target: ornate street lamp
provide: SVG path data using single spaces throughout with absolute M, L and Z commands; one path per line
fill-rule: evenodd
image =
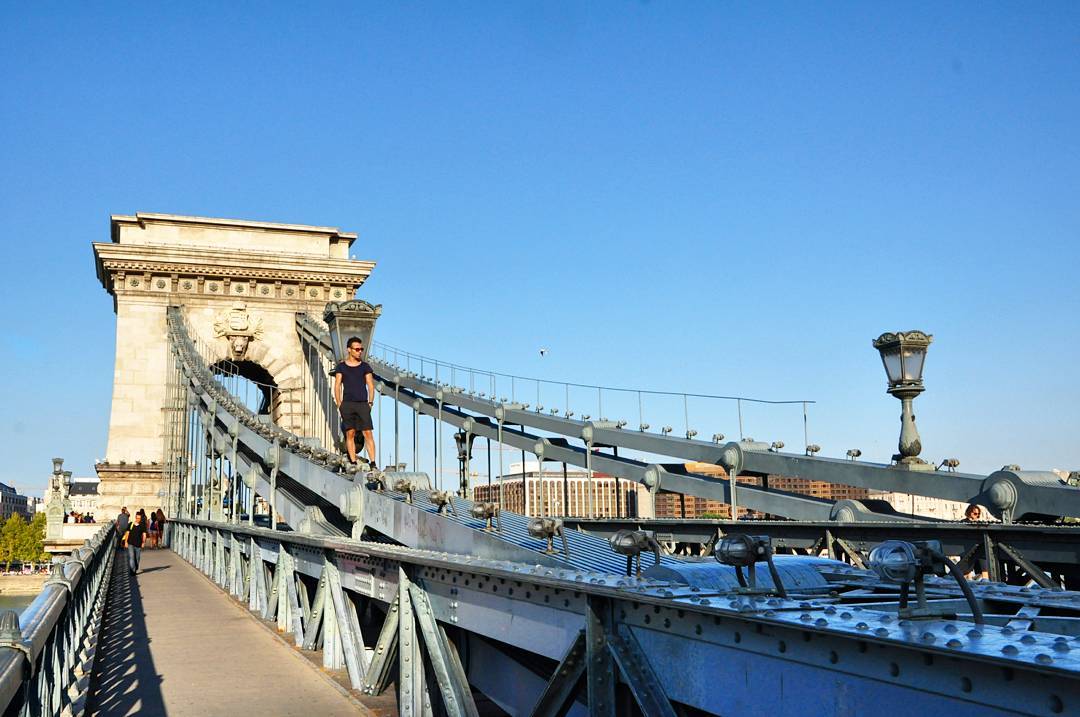
M 892 457 L 898 467 L 913 470 L 933 470 L 933 466 L 918 458 L 922 448 L 912 408 L 913 399 L 924 391 L 922 376 L 927 350 L 934 337 L 920 330 L 894 333 L 884 333 L 873 341 L 873 345 L 880 353 L 889 383 L 888 392 L 902 401 L 901 432 L 898 447 L 900 452 Z
M 471 454 L 473 442 L 476 435 L 465 431 L 459 431 L 454 434 L 454 438 L 458 453 L 459 465 L 459 496 L 467 499 L 468 485 L 467 476 L 468 464 L 471 459 Z
M 324 313 L 324 320 L 328 325 L 332 346 L 336 360 L 345 360 L 345 342 L 351 337 L 359 337 L 365 348 L 364 357 L 367 358 L 371 353 L 373 336 L 376 322 L 381 314 L 382 305 L 374 305 L 362 300 L 353 300 L 344 302 L 332 302 L 327 304 Z

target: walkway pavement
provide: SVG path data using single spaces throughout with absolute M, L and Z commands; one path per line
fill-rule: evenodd
M 140 574 L 130 577 L 123 553 L 117 553 L 88 704 L 88 714 L 105 716 L 166 715 L 170 717 L 259 715 L 340 716 L 370 715 L 335 688 L 302 656 L 253 619 L 247 611 L 170 550 L 143 551 Z

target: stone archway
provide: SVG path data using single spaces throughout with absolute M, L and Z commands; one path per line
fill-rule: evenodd
M 239 361 L 223 360 L 210 365 L 211 372 L 220 377 L 230 391 L 244 401 L 246 406 L 258 415 L 275 416 L 275 407 L 280 405 L 280 390 L 272 375 L 262 366 L 256 362 L 244 359 Z M 236 384 L 237 388 L 233 389 L 230 384 Z M 250 390 L 239 388 L 246 385 Z
M 294 326 L 297 311 L 320 319 L 326 303 L 351 299 L 373 270 L 374 262 L 349 259 L 349 250 L 357 236 L 337 228 L 144 213 L 111 218 L 111 243 L 93 243 L 98 277 L 113 298 L 117 319 L 114 382 L 106 459 L 96 467 L 101 480 L 98 516 L 113 517 L 122 505 L 141 505 L 161 490 L 169 356 L 165 309 L 179 305 L 208 362 L 247 361 L 264 369 L 276 385 L 278 393 L 271 408 L 274 421 L 288 430 L 302 432 L 312 403 L 305 398 L 304 355 Z

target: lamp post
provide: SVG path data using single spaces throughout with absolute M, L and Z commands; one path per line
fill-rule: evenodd
M 924 391 L 922 376 L 927 350 L 934 337 L 921 331 L 884 333 L 873 341 L 873 346 L 879 351 L 888 379 L 888 393 L 902 401 L 901 431 L 898 445 L 899 453 L 893 456 L 897 468 L 913 470 L 933 470 L 933 466 L 918 457 L 922 447 L 916 425 L 912 405 L 914 398 Z
M 472 445 L 476 434 L 464 431 L 459 431 L 454 434 L 454 438 L 458 453 L 459 465 L 459 490 L 458 495 L 463 498 L 468 498 L 467 466 L 471 456 Z
M 328 325 L 331 343 L 336 360 L 343 360 L 345 356 L 345 342 L 352 337 L 359 338 L 367 350 L 364 356 L 370 356 L 372 352 L 372 341 L 376 322 L 381 314 L 382 305 L 374 305 L 362 300 L 352 300 L 343 302 L 332 302 L 327 304 L 324 313 L 324 320 Z

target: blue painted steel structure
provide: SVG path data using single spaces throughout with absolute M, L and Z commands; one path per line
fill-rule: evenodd
M 106 586 L 116 551 L 116 533 L 110 521 L 67 558 L 60 558 L 52 563 L 50 575 L 41 592 L 20 614 L 8 609 L 0 614 L 0 707 L 5 715 L 41 715 L 82 714 L 94 665 L 107 591 Z
M 499 531 L 472 517 L 472 502 L 457 498 L 447 514 L 414 476 L 394 490 L 398 476 L 356 473 L 332 450 L 268 424 L 242 406 L 217 383 L 187 335 L 180 307 L 168 312 L 173 352 L 173 398 L 182 418 L 168 425 L 170 490 L 190 514 L 174 522 L 173 545 L 180 554 L 307 647 L 322 646 L 326 666 L 346 668 L 356 688 L 373 694 L 396 684 L 401 714 L 474 714 L 473 691 L 482 692 L 511 714 L 661 714 L 674 713 L 815 715 L 884 713 L 883 705 L 957 715 L 1068 714 L 1080 709 L 1080 593 L 986 583 L 973 589 L 985 622 L 978 624 L 955 582 L 930 577 L 925 591 L 933 616 L 900 619 L 901 592 L 868 571 L 830 560 L 792 558 L 778 561 L 789 598 L 777 597 L 764 577 L 758 591 L 738 587 L 732 569 L 715 561 L 664 556 L 659 567 L 639 577 L 625 575 L 625 560 L 602 539 L 585 534 L 568 534 L 568 554 L 529 534 L 525 517 L 503 513 Z M 619 429 L 588 422 L 568 427 L 544 415 L 492 403 L 377 364 L 381 391 L 476 435 L 497 434 L 511 444 L 557 453 L 559 460 L 592 460 L 587 447 L 620 439 Z M 1046 494 L 1071 507 L 1075 496 L 1056 485 L 1031 486 L 1026 475 L 951 475 L 942 491 L 984 501 L 1006 517 L 1046 511 Z M 791 457 L 736 444 L 720 446 L 653 435 L 668 442 L 661 454 L 719 462 L 736 471 L 818 475 L 836 467 L 826 459 Z M 727 481 L 703 481 L 662 466 L 617 459 L 593 467 L 656 487 L 679 485 L 723 493 Z M 221 505 L 252 506 L 255 493 L 270 499 L 277 518 L 295 530 L 260 529 L 220 510 Z M 905 479 L 883 466 L 843 466 L 831 479 L 850 484 L 900 485 Z M 740 492 L 741 502 L 819 511 L 820 507 L 784 496 Z M 526 431 L 508 432 L 507 421 L 569 436 L 571 427 L 586 447 L 577 449 Z M 330 345 L 304 316 L 297 327 L 320 351 Z M 209 499 L 200 506 L 190 479 L 197 464 L 205 478 Z

